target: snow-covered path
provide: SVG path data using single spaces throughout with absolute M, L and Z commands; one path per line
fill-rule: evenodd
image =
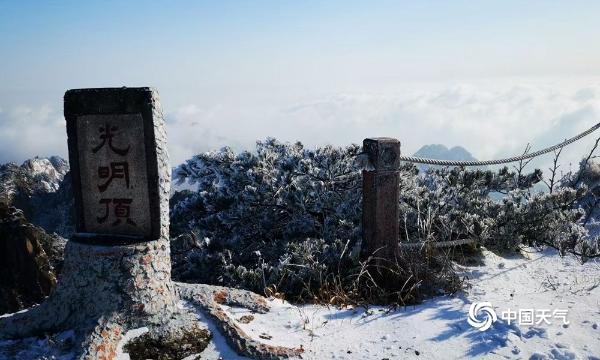
M 304 359 L 452 359 L 475 358 L 570 359 L 600 359 L 600 262 L 596 261 L 582 265 L 572 257 L 561 258 L 554 251 L 549 250 L 508 258 L 502 258 L 490 252 L 485 252 L 485 266 L 464 267 L 463 274 L 472 286 L 466 293 L 455 297 L 439 297 L 418 305 L 388 313 L 382 308 L 338 310 L 321 306 L 308 306 L 296 307 L 278 300 L 271 300 L 273 308 L 269 314 L 253 315 L 255 319 L 242 327 L 255 337 L 272 338 L 264 341 L 280 345 L 303 346 L 305 350 Z M 550 318 L 551 324 L 518 325 L 514 321 L 510 324 L 500 316 L 502 311 L 524 309 L 544 310 L 567 309 L 569 325 L 564 325 L 562 319 Z M 467 318 L 470 304 L 475 301 L 491 302 L 499 318 L 487 331 L 482 332 L 468 325 Z M 240 359 L 227 348 L 221 338 L 217 337 L 210 350 L 202 354 L 202 358 Z M 230 312 L 237 318 L 250 314 L 244 310 L 229 308 Z

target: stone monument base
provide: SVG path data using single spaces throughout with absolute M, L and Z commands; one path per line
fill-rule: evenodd
M 198 321 L 195 313 L 178 305 L 180 298 L 205 313 L 216 322 L 230 344 L 238 353 L 257 359 L 276 359 L 300 356 L 303 349 L 293 349 L 263 344 L 251 338 L 220 308 L 220 304 L 242 306 L 257 312 L 265 312 L 269 310 L 268 304 L 264 298 L 252 292 L 211 285 L 178 283 L 171 281 L 170 247 L 168 240 L 158 240 L 132 245 L 110 246 L 90 245 L 69 241 L 66 246 L 63 270 L 59 277 L 57 287 L 44 303 L 24 311 L 0 318 L 0 339 L 15 339 L 44 336 L 70 330 L 75 332 L 75 351 L 79 359 L 115 359 L 118 345 L 127 331 L 135 328 L 149 327 L 151 337 L 178 344 L 177 334 L 184 336 L 205 325 Z
M 170 250 L 168 240 L 157 240 L 134 245 L 114 246 L 99 246 L 82 244 L 71 241 L 66 244 L 63 269 L 56 288 L 45 302 L 24 312 L 0 319 L 0 338 L 20 338 L 41 335 L 69 329 L 79 329 L 83 337 L 93 340 L 98 334 L 101 341 L 104 337 L 110 343 L 114 343 L 120 339 L 124 329 L 151 325 L 160 325 L 168 320 L 176 310 L 176 295 L 174 285 L 171 280 Z M 110 353 L 112 349 L 107 348 L 105 352 Z

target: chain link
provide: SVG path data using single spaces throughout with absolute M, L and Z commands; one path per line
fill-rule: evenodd
M 533 158 L 559 149 L 583 138 L 600 128 L 600 122 L 589 129 L 573 137 L 553 146 L 549 147 L 530 153 L 526 153 L 522 155 L 502 159 L 479 161 L 466 161 L 444 160 L 407 156 L 400 156 L 400 161 L 430 165 L 447 166 L 457 166 L 461 167 L 482 166 L 495 165 L 511 163 Z

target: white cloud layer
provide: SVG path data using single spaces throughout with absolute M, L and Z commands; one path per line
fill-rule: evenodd
M 363 138 L 373 136 L 389 136 L 401 139 L 403 153 L 412 154 L 424 144 L 440 143 L 449 146 L 462 145 L 480 160 L 522 153 L 527 143 L 531 143 L 534 150 L 559 142 L 600 122 L 600 83 L 562 81 L 508 82 L 482 83 L 447 86 L 422 86 L 383 94 L 373 93 L 359 93 L 342 94 L 299 102 L 284 102 L 262 106 L 235 103 L 221 104 L 202 109 L 191 105 L 170 114 L 169 131 L 177 145 L 171 145 L 173 160 L 181 161 L 193 153 L 230 145 L 237 149 L 251 148 L 256 139 L 272 136 L 288 141 L 299 140 L 309 145 L 360 143 Z M 593 144 L 595 137 L 591 136 L 565 150 L 562 155 L 563 169 L 571 162 L 576 162 Z M 531 164 L 545 168 L 550 161 L 551 156 L 547 156 Z
M 62 109 L 58 109 L 48 106 L 33 107 L 21 106 L 10 107 L 0 107 L 0 163 L 11 162 L 21 162 L 26 159 L 36 156 L 42 156 L 59 155 L 65 157 L 67 153 L 66 130 Z
M 600 120 L 600 82 L 589 81 L 512 81 L 462 84 L 449 86 L 423 85 L 382 93 L 347 93 L 302 100 L 256 100 L 250 95 L 243 100 L 233 99 L 219 103 L 183 106 L 172 111 L 165 107 L 172 164 L 176 165 L 194 154 L 228 145 L 238 150 L 252 148 L 256 140 L 271 136 L 287 141 L 299 140 L 310 146 L 327 144 L 342 145 L 361 142 L 363 138 L 373 136 L 387 136 L 400 138 L 404 154 L 412 154 L 424 144 L 440 143 L 449 146 L 462 145 L 478 159 L 487 159 L 521 153 L 527 143 L 531 143 L 534 150 L 560 141 L 590 127 Z M 33 156 L 66 155 L 66 135 L 61 111 L 46 106 L 37 108 L 3 106 L 0 111 L 0 162 L 20 161 Z M 591 136 L 563 151 L 563 170 L 567 170 L 569 162 L 576 162 L 593 144 L 595 137 Z M 551 160 L 548 156 L 533 164 L 545 168 Z

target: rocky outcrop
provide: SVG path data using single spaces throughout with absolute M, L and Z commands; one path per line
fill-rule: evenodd
M 54 246 L 62 242 L 57 237 L 46 234 L 44 230 L 27 222 L 22 211 L 0 202 L 0 314 L 14 312 L 41 302 L 52 291 L 56 284 L 56 267 L 60 266 L 60 261 L 51 262 L 47 252 L 53 252 L 57 260 L 60 249 Z
M 270 360 L 294 358 L 302 358 L 303 348 L 292 348 L 281 346 L 268 345 L 254 339 L 241 328 L 223 309 L 220 305 L 225 305 L 243 307 L 258 313 L 267 313 L 270 309 L 266 300 L 261 296 L 251 292 L 243 290 L 203 284 L 194 284 L 176 283 L 181 297 L 200 309 L 214 320 L 229 344 L 237 352 L 253 359 Z
M 69 170 L 68 163 L 63 159 L 59 157 L 41 158 L 38 157 L 30 159 L 19 165 L 12 163 L 0 165 L 0 202 L 14 205 L 20 208 L 25 208 L 27 199 L 39 194 L 49 193 L 53 193 L 59 190 L 62 181 Z
M 47 233 L 55 233 L 60 236 L 68 239 L 75 231 L 73 220 L 74 218 L 74 201 L 72 189 L 72 182 L 70 173 L 66 173 L 57 191 L 49 193 L 44 193 L 33 197 L 31 201 L 35 206 L 30 215 L 26 214 L 32 223 L 43 228 Z
M 130 360 L 143 360 L 147 359 L 166 360 L 178 360 L 190 357 L 196 358 L 194 355 L 202 353 L 208 345 L 212 337 L 212 333 L 191 314 L 187 314 L 188 316 L 182 314 L 163 327 L 158 329 L 153 329 L 138 337 L 133 339 L 124 345 L 124 350 L 129 356 Z
M 60 157 L 53 156 L 48 158 L 37 158 L 30 159 L 19 165 L 12 163 L 0 165 L 0 203 L 21 209 L 30 222 L 41 227 L 49 233 L 55 233 L 67 239 L 74 231 L 72 219 L 73 199 L 68 162 Z

